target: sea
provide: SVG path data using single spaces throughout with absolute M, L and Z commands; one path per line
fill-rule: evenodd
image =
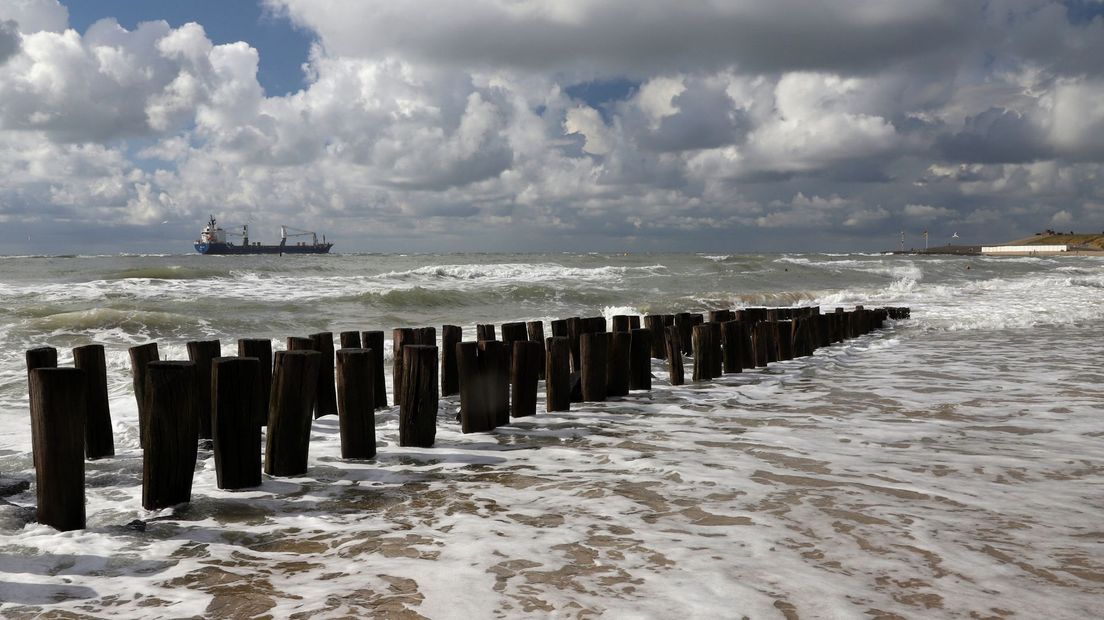
M 253 617 L 304 618 L 1099 618 L 1104 606 L 1104 260 L 1088 257 L 984 257 L 848 254 L 343 254 L 312 256 L 0 256 L 0 478 L 31 481 L 30 488 L 0 501 L 0 617 L 128 618 Z M 653 390 L 548 414 L 540 390 L 539 413 L 484 434 L 461 434 L 456 397 L 441 398 L 433 448 L 399 447 L 396 408 L 377 411 L 378 457 L 343 461 L 336 415 L 313 421 L 307 476 L 266 479 L 254 490 L 219 491 L 211 450 L 200 449 L 190 503 L 154 512 L 141 508 L 142 459 L 127 348 L 155 340 L 164 359 L 186 359 L 186 341 L 218 339 L 228 355 L 239 338 L 270 338 L 279 350 L 287 337 L 323 331 L 372 330 L 456 324 L 473 340 L 477 323 L 756 307 L 819 306 L 825 311 L 856 306 L 910 306 L 911 318 L 805 357 L 704 382 L 670 386 L 664 361 L 653 361 Z M 24 352 L 32 347 L 56 346 L 62 365 L 71 363 L 73 346 L 104 344 L 116 456 L 86 462 L 87 529 L 62 533 L 35 522 L 35 493 Z

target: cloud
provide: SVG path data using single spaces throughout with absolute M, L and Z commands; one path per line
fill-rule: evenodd
M 908 224 L 954 222 L 962 235 L 995 226 L 1033 230 L 1063 210 L 1076 216 L 1089 204 L 1104 204 L 1104 78 L 1088 54 L 1104 43 L 1104 20 L 1075 20 L 1064 6 L 1050 0 L 865 2 L 859 0 L 691 2 L 477 0 L 467 3 L 427 1 L 268 0 L 267 7 L 319 35 L 305 66 L 308 85 L 297 93 L 268 97 L 257 82 L 258 52 L 246 42 L 213 43 L 201 24 L 144 23 L 128 31 L 109 18 L 81 33 L 68 29 L 65 8 L 53 0 L 0 0 L 0 128 L 0 217 L 53 218 L 85 227 L 120 218 L 143 222 L 200 219 L 209 211 L 240 213 L 349 235 L 342 247 L 497 249 L 623 246 L 694 249 L 702 242 L 752 247 L 771 239 L 808 245 L 803 236 L 815 228 L 819 243 L 867 248 L 879 234 Z M 581 89 L 594 80 L 619 88 Z
M 7 59 L 15 55 L 20 50 L 20 36 L 17 27 L 17 23 L 11 20 L 0 20 L 0 65 L 7 61 Z
M 931 0 L 877 6 L 858 0 L 834 0 L 812 4 L 800 0 L 715 2 L 692 0 L 675 4 L 661 0 L 568 1 L 551 4 L 534 0 L 474 0 L 459 4 L 445 0 L 370 2 L 343 0 L 269 0 L 267 5 L 320 34 L 328 51 L 335 55 L 377 58 L 396 54 L 421 62 L 465 68 L 505 68 L 523 71 L 556 71 L 613 75 L 696 70 L 714 70 L 734 65 L 753 72 L 832 69 L 864 70 L 894 61 L 938 52 L 967 38 L 966 18 L 973 3 Z
M 158 134 L 182 129 L 204 111 L 215 114 L 242 107 L 245 92 L 259 89 L 255 79 L 256 53 L 242 43 L 214 47 L 198 24 L 187 24 L 174 30 L 164 22 L 146 22 L 129 32 L 110 19 L 94 23 L 83 36 L 73 30 L 58 32 L 45 30 L 23 35 L 21 51 L 0 68 L 0 125 L 6 129 L 38 130 L 61 142 L 104 142 L 115 139 Z M 230 67 L 233 56 L 252 53 L 253 65 Z

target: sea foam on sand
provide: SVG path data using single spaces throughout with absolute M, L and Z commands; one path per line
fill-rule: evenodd
M 192 503 L 152 514 L 140 508 L 141 461 L 130 394 L 116 394 L 111 402 L 121 441 L 119 457 L 87 463 L 89 530 L 63 533 L 27 521 L 32 492 L 11 498 L 17 506 L 0 508 L 0 614 L 16 618 L 55 610 L 101 617 L 239 615 L 489 617 L 819 617 L 1093 617 L 1104 601 L 1100 486 L 1104 460 L 1099 411 L 1104 381 L 1097 358 L 1098 331 L 1092 325 L 994 331 L 934 331 L 904 324 L 797 360 L 696 385 L 669 387 L 659 361 L 654 391 L 515 421 L 491 434 L 460 434 L 454 398 L 442 400 L 436 446 L 426 449 L 398 447 L 395 409 L 378 413 L 379 458 L 371 461 L 341 461 L 337 420 L 330 415 L 313 423 L 308 476 L 266 480 L 258 490 L 218 491 L 210 453 L 197 464 Z M 1013 336 L 1018 346 L 996 346 Z

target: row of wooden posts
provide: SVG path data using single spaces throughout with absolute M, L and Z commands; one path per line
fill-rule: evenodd
M 460 326 L 443 325 L 439 357 L 435 327 L 394 329 L 393 395 L 399 410 L 399 446 L 431 447 L 435 440 L 439 397 L 459 394 L 461 431 L 486 432 L 536 411 L 539 380 L 545 381 L 546 411 L 569 411 L 572 402 L 596 402 L 651 388 L 651 359 L 667 359 L 670 385 L 684 383 L 683 354 L 693 354 L 692 380 L 700 381 L 814 353 L 816 349 L 879 329 L 887 318 L 909 318 L 909 308 L 858 308 L 822 314 L 819 308 L 758 308 L 643 316 L 616 315 L 608 332 L 604 316 L 551 321 L 552 336 L 545 339 L 542 322 L 503 323 L 499 340 L 492 324 L 476 325 L 477 341 L 463 342 Z M 270 339 L 239 339 L 237 357 L 223 357 L 219 340 L 187 342 L 189 361 L 161 361 L 156 342 L 129 348 L 143 457 L 143 507 L 154 510 L 189 501 L 200 439 L 211 439 L 220 489 L 254 488 L 262 483 L 261 427 L 266 425 L 263 471 L 272 477 L 305 475 L 312 418 L 338 413 L 342 458 L 365 459 L 376 456 L 375 411 L 387 406 L 382 331 L 341 332 L 337 351 L 330 332 L 287 338 L 287 350 L 273 353 Z M 27 351 L 33 452 L 37 481 L 38 521 L 61 530 L 85 528 L 84 461 L 114 455 L 103 345 L 89 345 L 73 349 L 74 368 L 57 368 L 57 350 L 48 346 Z

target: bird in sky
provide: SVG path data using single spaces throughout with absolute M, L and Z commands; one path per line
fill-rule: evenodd
M 952 238 L 959 238 L 959 236 L 956 231 L 954 234 L 953 232 Z

